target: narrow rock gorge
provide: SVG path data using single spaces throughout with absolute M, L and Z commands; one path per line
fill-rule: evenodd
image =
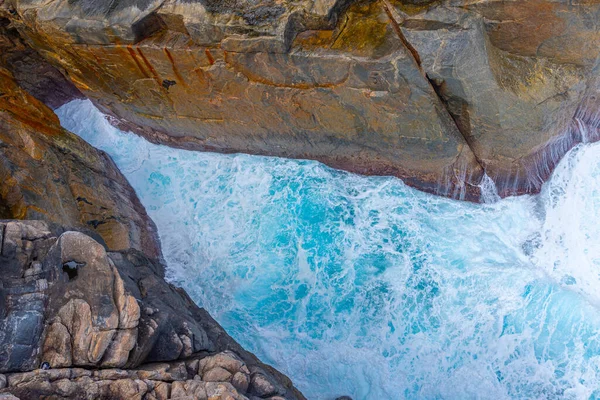
M 191 150 L 262 155 L 315 160 L 336 168 L 365 175 L 395 176 L 423 192 L 479 203 L 484 182 L 494 187 L 500 197 L 538 193 L 562 157 L 578 143 L 600 140 L 600 0 L 111 0 L 0 0 L 0 399 L 305 399 L 289 378 L 244 349 L 180 288 L 168 283 L 157 229 L 131 186 L 110 157 L 62 127 L 53 110 L 74 99 L 90 99 L 113 125 L 156 143 Z

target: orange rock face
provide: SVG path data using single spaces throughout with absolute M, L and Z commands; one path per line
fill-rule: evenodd
M 151 257 L 160 257 L 160 251 L 155 228 L 131 187 L 108 156 L 92 147 L 75 135 L 61 128 L 58 118 L 49 108 L 17 86 L 11 73 L 0 65 L 0 219 L 42 219 L 95 234 L 96 238 L 101 238 L 110 250 L 122 250 L 133 248 L 144 252 Z
M 359 173 L 395 175 L 424 190 L 457 198 L 476 200 L 480 194 L 477 186 L 485 170 L 497 184 L 502 196 L 536 191 L 563 154 L 582 138 L 581 123 L 594 132 L 597 128 L 593 97 L 598 92 L 599 2 L 537 1 L 403 1 L 383 0 L 364 2 L 321 0 L 251 2 L 247 1 L 165 1 L 117 0 L 109 7 L 90 0 L 75 2 L 15 1 L 10 16 L 13 24 L 43 56 L 67 73 L 78 88 L 116 121 L 156 142 L 193 149 L 226 152 L 241 152 L 320 160 L 330 165 Z

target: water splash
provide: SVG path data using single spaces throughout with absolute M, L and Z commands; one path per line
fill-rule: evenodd
M 570 152 L 558 166 L 551 180 L 546 184 L 540 197 L 540 208 L 544 214 L 543 222 L 541 228 L 528 242 L 531 246 L 532 259 L 535 264 L 543 268 L 553 279 L 583 295 L 597 307 L 600 307 L 600 146 L 579 147 Z
M 600 397 L 600 317 L 598 306 L 600 287 L 599 227 L 600 191 L 600 145 L 581 146 L 569 153 L 539 196 L 524 196 L 481 205 L 459 202 L 418 192 L 394 178 L 358 176 L 333 170 L 315 162 L 191 152 L 153 145 L 136 136 L 115 130 L 87 101 L 74 101 L 57 110 L 63 125 L 110 154 L 133 185 L 159 230 L 171 280 L 184 287 L 197 302 L 208 309 L 239 342 L 289 375 L 309 399 L 330 399 L 346 393 L 357 399 L 443 398 L 448 399 L 481 398 L 575 399 Z
M 481 194 L 481 201 L 486 204 L 492 204 L 497 202 L 501 200 L 494 182 L 488 175 L 484 173 L 481 182 L 479 186 Z

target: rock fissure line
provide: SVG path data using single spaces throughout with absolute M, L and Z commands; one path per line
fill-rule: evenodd
M 418 52 L 406 38 L 400 26 L 401 22 L 396 19 L 397 13 L 389 2 L 389 0 L 381 0 L 383 7 L 389 18 L 391 24 L 398 37 L 402 43 L 412 56 L 415 62 L 423 74 L 426 75 L 422 68 L 421 62 L 421 58 Z
M 409 51 L 424 77 L 429 83 L 440 103 L 441 103 L 452 120 L 457 130 L 461 135 L 470 151 L 481 169 L 485 172 L 485 168 L 483 163 L 476 153 L 472 145 L 470 135 L 462 129 L 461 125 L 454 114 L 450 109 L 447 101 L 439 91 L 439 85 L 436 85 L 435 83 L 424 70 L 422 66 L 421 58 L 417 50 L 406 38 L 400 25 L 402 24 L 395 18 L 399 16 L 397 12 L 389 2 L 389 0 L 381 0 L 382 4 L 397 35 L 400 40 L 405 47 Z M 472 185 L 470 182 L 465 181 L 464 184 Z M 457 158 L 461 156 L 458 153 Z
M 440 91 L 440 86 L 438 85 L 426 74 L 426 78 L 435 92 L 440 102 L 444 107 L 448 114 L 453 120 L 457 130 L 463 138 L 467 147 L 475 158 L 481 168 L 485 173 L 485 167 L 483 162 L 477 154 L 475 150 L 472 145 L 472 139 L 469 133 L 464 131 L 460 123 L 454 113 L 450 111 L 450 107 L 448 102 Z

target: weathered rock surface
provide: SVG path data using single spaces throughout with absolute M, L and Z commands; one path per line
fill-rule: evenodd
M 43 219 L 64 227 L 87 231 L 108 246 L 112 250 L 138 249 L 151 257 L 160 257 L 160 250 L 155 227 L 127 181 L 107 155 L 95 149 L 77 136 L 61 128 L 57 117 L 49 108 L 19 87 L 8 69 L 3 68 L 3 60 L 13 52 L 8 51 L 0 56 L 0 218 L 33 219 Z M 7 44 L 1 49 L 11 49 Z M 0 36 L 0 43 L 7 37 Z
M 34 49 L 68 74 L 77 87 L 117 122 L 157 142 L 181 147 L 227 152 L 242 152 L 316 159 L 336 167 L 367 174 L 392 174 L 421 189 L 458 198 L 477 199 L 484 169 L 497 184 L 502 195 L 537 191 L 559 158 L 578 141 L 598 138 L 598 108 L 600 29 L 600 3 L 596 1 L 549 0 L 515 1 L 475 0 L 418 1 L 400 0 L 357 1 L 335 0 L 266 1 L 158 0 L 73 1 L 13 0 L 6 3 L 5 14 Z
M 600 1 L 529 0 L 525 1 L 480 1 L 448 1 L 437 7 L 416 9 L 396 4 L 397 14 L 407 38 L 421 58 L 421 64 L 481 165 L 495 182 L 502 196 L 538 191 L 562 156 L 575 144 L 584 140 L 599 140 L 600 104 L 597 99 L 600 93 Z
M 185 363 L 162 364 L 155 374 L 149 377 L 144 370 L 126 370 L 116 369 L 90 370 L 79 368 L 66 368 L 46 370 L 36 370 L 29 372 L 8 374 L 8 387 L 0 392 L 0 397 L 9 393 L 23 399 L 38 398 L 67 399 L 138 399 L 155 400 L 178 399 L 202 400 L 215 399 L 229 400 L 264 399 L 278 400 L 286 398 L 277 394 L 269 396 L 259 397 L 247 390 L 240 389 L 231 384 L 228 379 L 216 381 L 207 381 L 199 374 L 185 370 Z M 175 377 L 168 372 L 169 368 L 183 366 L 183 372 Z M 197 362 L 197 359 L 191 359 L 186 362 Z M 237 372 L 245 376 L 250 376 L 244 372 Z
M 23 41 L 16 29 L 10 27 L 10 19 L 0 16 L 0 64 L 10 71 L 18 85 L 39 100 L 51 108 L 55 109 L 76 98 L 84 98 L 83 94 L 55 68 L 51 65 Z
M 109 252 L 92 238 L 80 232 L 68 231 L 60 234 L 43 221 L 24 221 L 0 220 L 0 374 L 1 393 L 10 393 L 20 398 L 93 399 L 164 399 L 185 396 L 196 399 L 218 398 L 222 399 L 269 398 L 276 396 L 292 399 L 304 398 L 284 375 L 263 364 L 253 355 L 242 349 L 204 310 L 197 307 L 183 291 L 165 282 L 163 266 L 136 250 Z M 50 369 L 35 369 L 48 362 Z

